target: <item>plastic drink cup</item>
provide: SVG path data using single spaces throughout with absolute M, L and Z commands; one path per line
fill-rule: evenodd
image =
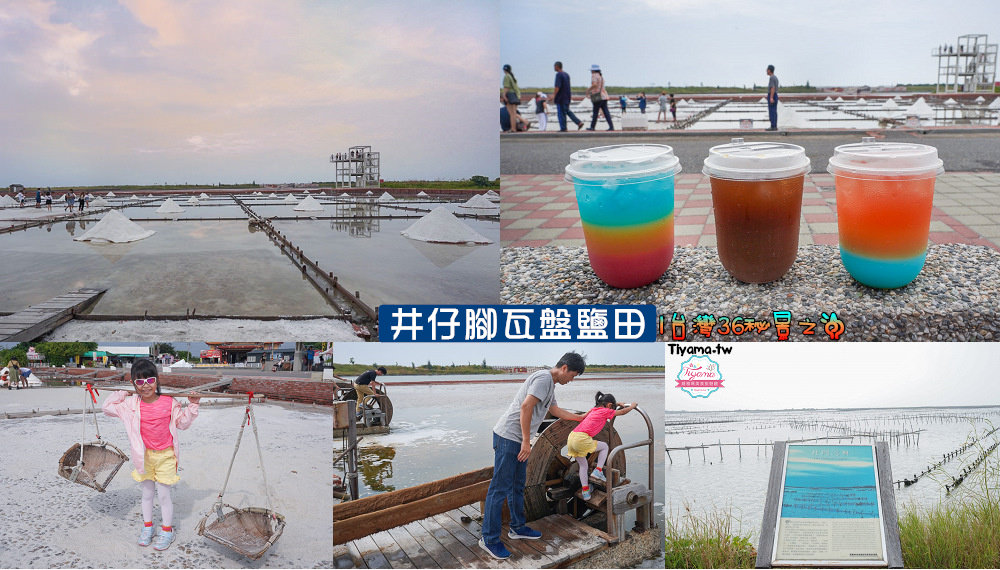
M 612 287 L 635 288 L 654 282 L 667 270 L 673 257 L 674 243 L 673 215 L 674 211 L 674 176 L 682 169 L 672 147 L 664 145 L 637 144 L 600 147 L 577 151 L 570 156 L 570 163 L 565 169 L 565 178 L 574 185 L 591 267 L 599 278 Z
M 766 283 L 780 279 L 791 267 L 797 256 L 804 176 L 810 169 L 810 162 L 802 147 L 786 143 L 766 142 L 747 143 L 741 138 L 734 138 L 731 143 L 711 148 L 704 162 L 703 173 L 710 177 L 719 258 L 723 266 L 734 279 L 749 283 Z
M 835 176 L 840 251 L 843 265 L 855 280 L 870 287 L 888 289 L 901 287 L 913 281 L 921 271 L 925 261 L 936 176 L 944 171 L 942 162 L 938 157 L 936 147 L 912 143 L 876 142 L 868 136 L 859 143 L 837 146 L 829 162 L 828 171 Z

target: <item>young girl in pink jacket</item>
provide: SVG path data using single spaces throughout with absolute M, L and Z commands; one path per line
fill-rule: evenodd
M 590 500 L 591 496 L 589 484 L 589 476 L 602 481 L 607 481 L 603 471 L 609 448 L 607 444 L 593 439 L 603 428 L 607 421 L 614 417 L 623 415 L 636 408 L 637 404 L 633 403 L 626 407 L 621 407 L 612 394 L 597 392 L 595 396 L 595 405 L 567 438 L 567 450 L 570 457 L 576 459 L 579 465 L 579 475 L 584 500 Z M 598 452 L 598 459 L 594 470 L 588 475 L 588 466 L 587 455 L 596 451 Z
M 186 409 L 174 398 L 161 394 L 156 365 L 148 359 L 139 359 L 132 365 L 131 378 L 137 394 L 129 395 L 122 391 L 115 392 L 105 400 L 102 407 L 105 414 L 122 420 L 129 439 L 133 466 L 132 476 L 140 485 L 142 492 L 141 508 L 144 524 L 137 544 L 144 546 L 152 544 L 154 530 L 152 521 L 154 492 L 158 495 L 161 508 L 161 531 L 157 534 L 153 549 L 164 550 L 172 543 L 175 534 L 172 525 L 173 507 L 170 488 L 180 480 L 177 473 L 179 458 L 176 430 L 188 428 L 197 416 L 200 398 L 190 398 Z

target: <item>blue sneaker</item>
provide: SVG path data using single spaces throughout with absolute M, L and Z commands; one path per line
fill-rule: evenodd
M 602 471 L 595 468 L 590 475 L 590 477 L 598 480 L 602 482 L 606 482 L 606 478 Z
M 494 544 L 486 544 L 482 537 L 479 542 L 479 546 L 490 554 L 494 559 L 503 560 L 508 558 L 512 555 L 500 541 Z
M 153 548 L 156 550 L 161 551 L 167 549 L 173 541 L 176 533 L 173 530 L 169 531 L 165 531 L 161 530 L 157 535 Z
M 154 526 L 144 526 L 142 530 L 138 541 L 138 545 L 146 547 L 150 545 L 152 541 L 154 530 Z
M 542 538 L 542 533 L 524 525 L 521 529 L 516 530 L 511 528 L 508 533 L 508 537 L 512 539 L 525 539 L 534 540 Z

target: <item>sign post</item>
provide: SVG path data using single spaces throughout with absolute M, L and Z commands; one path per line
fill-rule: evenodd
M 774 451 L 756 567 L 878 567 L 901 568 L 903 564 L 887 443 L 865 445 L 791 444 L 777 441 Z

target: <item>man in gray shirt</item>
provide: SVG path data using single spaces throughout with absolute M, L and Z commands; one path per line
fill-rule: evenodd
M 774 74 L 774 65 L 767 65 L 766 72 L 769 77 L 767 92 L 767 101 L 770 126 L 767 130 L 772 131 L 777 131 L 777 116 L 778 88 L 779 84 L 778 79 Z
M 506 499 L 510 513 L 510 526 L 508 534 L 509 539 L 541 539 L 541 533 L 526 526 L 526 516 L 524 504 L 524 490 L 526 479 L 526 463 L 531 451 L 531 435 L 536 432 L 547 412 L 560 419 L 582 421 L 586 415 L 573 413 L 557 407 L 554 392 L 554 384 L 567 384 L 585 371 L 585 359 L 574 351 L 563 355 L 553 368 L 536 372 L 529 376 L 521 386 L 504 414 L 500 417 L 493 430 L 493 445 L 495 453 L 494 471 L 485 502 L 480 546 L 496 559 L 510 558 L 510 553 L 500 540 L 502 505 Z

